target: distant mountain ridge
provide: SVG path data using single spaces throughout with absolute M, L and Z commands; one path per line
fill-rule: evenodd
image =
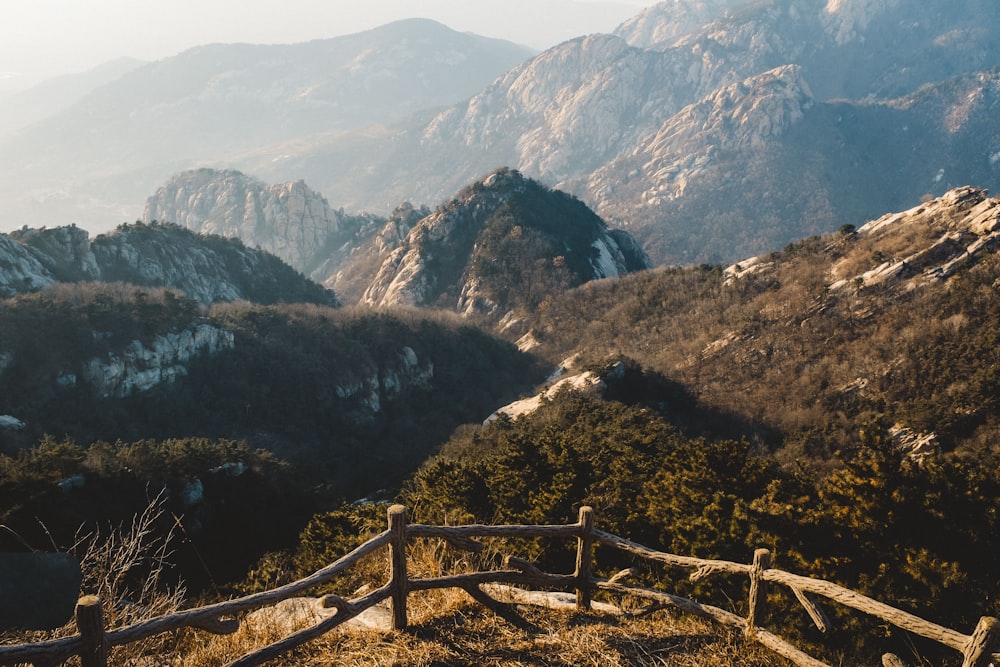
M 622 25 L 619 36 L 595 35 L 566 42 L 511 70 L 470 100 L 390 135 L 323 139 L 278 165 L 267 155 L 245 157 L 247 169 L 273 180 L 289 167 L 333 199 L 349 207 L 368 207 L 385 200 L 437 201 L 454 191 L 469 173 L 484 173 L 490 160 L 515 166 L 531 177 L 577 195 L 615 226 L 627 227 L 637 235 L 655 262 L 727 261 L 779 246 L 803 235 L 852 224 L 966 182 L 992 188 L 998 177 L 989 160 L 997 150 L 995 120 L 986 106 L 950 101 L 970 121 L 956 130 L 933 120 L 946 100 L 917 91 L 922 84 L 943 92 L 981 78 L 985 97 L 996 67 L 1000 65 L 1000 44 L 984 26 L 1000 20 L 996 3 L 967 0 L 944 9 L 909 0 L 836 2 L 777 0 L 755 4 L 664 2 L 643 12 L 643 27 Z M 803 91 L 800 113 L 774 115 L 775 87 L 760 85 L 768 79 Z M 733 154 L 718 151 L 718 142 L 735 146 L 748 131 L 758 137 Z M 905 108 L 907 117 L 890 129 L 883 108 Z M 878 140 L 888 130 L 911 133 L 909 143 Z M 351 157 L 361 152 L 371 156 L 362 170 Z M 424 165 L 416 179 L 402 165 Z M 652 36 L 660 29 L 674 37 L 658 42 Z M 681 157 L 702 156 L 703 162 L 685 165 Z M 929 177 L 918 169 L 940 162 Z M 710 115 L 690 113 L 699 107 L 711 109 Z M 947 180 L 932 180 L 945 167 Z
M 192 299 L 202 303 L 243 300 L 261 303 L 304 302 L 328 305 L 340 305 L 334 293 L 308 280 L 273 255 L 246 247 L 237 240 L 195 234 L 176 225 L 135 223 L 121 226 L 116 232 L 97 236 L 92 241 L 85 230 L 73 226 L 48 229 L 23 229 L 8 235 L 0 234 L 0 264 L 6 268 L 0 274 L 0 296 L 5 297 L 36 291 L 55 282 L 120 282 L 142 287 L 165 287 L 179 290 Z
M 443 201 L 477 177 L 504 163 L 547 185 L 576 195 L 613 226 L 630 230 L 654 263 L 727 262 L 778 247 L 807 235 L 854 224 L 963 184 L 997 188 L 1000 141 L 990 103 L 1000 59 L 1000 44 L 988 26 L 1000 23 L 1000 7 L 993 0 L 961 0 L 946 7 L 909 0 L 767 0 L 755 2 L 673 0 L 645 9 L 610 35 L 578 37 L 506 68 L 466 100 L 444 109 L 425 107 L 403 120 L 366 112 L 363 130 L 326 122 L 283 135 L 283 119 L 305 117 L 328 102 L 327 90 L 271 78 L 274 84 L 255 89 L 254 67 L 231 67 L 198 81 L 196 96 L 168 88 L 130 94 L 160 102 L 131 112 L 145 122 L 167 116 L 167 126 L 144 147 L 118 132 L 129 123 L 68 125 L 89 138 L 55 158 L 8 143 L 0 151 L 23 161 L 0 185 L 44 207 L 72 206 L 81 191 L 64 186 L 67 170 L 85 169 L 91 204 L 123 200 L 123 189 L 146 183 L 145 195 L 170 174 L 199 163 L 235 168 L 271 183 L 304 181 L 346 210 L 388 214 L 401 201 L 420 207 Z M 417 34 L 436 34 L 432 25 L 404 23 L 366 33 L 370 50 L 353 51 L 360 79 L 379 89 L 385 63 L 397 63 L 393 76 L 405 76 L 407 60 L 416 58 L 442 76 L 442 51 L 413 50 Z M 105 171 L 106 160 L 86 165 L 100 150 L 145 153 L 166 146 L 176 158 L 134 168 L 127 178 Z M 245 45 L 230 52 L 207 46 L 163 65 L 183 69 L 207 54 L 237 60 L 257 51 Z M 188 124 L 183 109 L 197 108 L 197 125 Z M 277 99 L 276 107 L 253 111 L 262 99 Z M 241 125 L 242 109 L 253 116 L 258 126 Z M 29 186 L 21 179 L 33 173 L 41 179 Z M 62 130 L 51 126 L 56 146 Z M 290 115 L 273 117 L 283 107 Z
M 303 182 L 269 185 L 238 172 L 204 169 L 178 174 L 148 199 L 145 212 L 146 220 L 165 219 L 196 231 L 219 233 L 271 251 L 352 301 L 379 307 L 393 305 L 432 306 L 499 320 L 516 310 L 529 311 L 553 293 L 590 280 L 617 276 L 649 267 L 648 259 L 628 233 L 608 230 L 604 222 L 580 201 L 522 176 L 518 171 L 501 168 L 467 186 L 433 211 L 403 203 L 388 219 L 370 215 L 350 216 L 334 209 Z
M 57 77 L 22 91 L 7 93 L 3 98 L 3 103 L 0 107 L 0 140 L 16 131 L 62 111 L 95 89 L 112 82 L 127 73 L 145 64 L 142 60 L 124 57 L 115 59 L 85 72 Z
M 104 205 L 141 201 L 159 182 L 180 170 L 278 142 L 319 133 L 341 133 L 374 123 L 397 121 L 425 108 L 437 108 L 460 101 L 512 66 L 534 54 L 532 50 L 511 43 L 457 32 L 431 20 L 407 19 L 358 34 L 291 45 L 216 44 L 198 47 L 141 67 L 96 90 L 66 110 L 0 143 L 0 197 L 7 211 L 63 210 L 97 197 Z M 73 220 L 108 225 L 108 221 L 82 220 L 83 210 Z

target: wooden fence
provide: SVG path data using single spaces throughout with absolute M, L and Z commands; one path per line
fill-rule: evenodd
M 37 667 L 57 665 L 76 655 L 84 667 L 106 667 L 109 649 L 187 627 L 218 634 L 234 633 L 240 626 L 239 615 L 299 595 L 330 580 L 366 556 L 387 548 L 391 567 L 388 583 L 351 601 L 331 594 L 323 598 L 323 605 L 337 612 L 315 625 L 232 662 L 228 667 L 250 667 L 262 664 L 291 649 L 320 636 L 382 601 L 390 600 L 395 629 L 407 628 L 407 596 L 414 591 L 458 587 L 489 608 L 499 609 L 502 605 L 481 589 L 484 584 L 502 583 L 576 592 L 577 608 L 589 609 L 593 592 L 603 591 L 650 600 L 653 604 L 679 609 L 741 630 L 747 638 L 758 642 L 797 665 L 808 667 L 827 666 L 760 626 L 768 586 L 777 584 L 789 588 L 815 624 L 825 632 L 830 623 L 814 598 L 821 597 L 878 618 L 897 627 L 956 650 L 963 656 L 963 667 L 983 667 L 1000 661 L 1000 620 L 984 616 L 971 635 L 941 626 L 829 582 L 803 577 L 770 567 L 770 552 L 757 549 L 750 564 L 687 557 L 660 552 L 595 528 L 592 508 L 582 507 L 578 523 L 565 525 L 484 525 L 442 526 L 407 524 L 405 509 L 397 504 L 388 509 L 388 529 L 328 566 L 303 579 L 275 589 L 232 600 L 183 611 L 110 630 L 105 627 L 100 600 L 93 596 L 81 597 L 76 607 L 77 635 L 63 639 L 0 647 L 0 665 L 31 663 Z M 406 545 L 415 538 L 441 538 L 457 549 L 478 552 L 485 547 L 472 538 L 573 538 L 577 545 L 576 565 L 573 574 L 552 574 L 541 571 L 528 561 L 506 556 L 503 569 L 416 579 L 407 576 Z M 593 575 L 593 548 L 598 544 L 665 565 L 693 569 L 690 579 L 697 581 L 719 573 L 743 575 L 749 578 L 748 614 L 745 618 L 726 610 L 625 581 L 636 574 L 628 569 L 606 580 Z M 900 667 L 906 664 L 895 655 L 885 654 L 881 660 L 886 667 Z

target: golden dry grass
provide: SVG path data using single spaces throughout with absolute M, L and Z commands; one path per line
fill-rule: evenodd
M 491 588 L 488 593 L 505 603 L 495 612 L 473 601 L 463 590 L 451 589 L 416 592 L 408 597 L 409 630 L 370 629 L 353 621 L 266 664 L 275 666 L 402 667 L 513 667 L 520 666 L 629 667 L 652 666 L 705 667 L 777 667 L 789 664 L 758 645 L 746 642 L 739 634 L 705 621 L 662 610 L 644 615 L 630 615 L 603 610 L 584 613 L 571 609 L 514 603 L 510 590 Z M 246 616 L 235 634 L 218 636 L 190 629 L 113 650 L 111 664 L 141 667 L 218 667 L 319 622 L 319 613 L 301 599 L 283 603 L 279 614 L 265 609 Z M 408 554 L 410 576 L 436 576 L 447 570 L 474 570 L 479 564 L 463 558 L 449 560 L 447 569 L 441 542 L 431 541 L 415 544 Z M 371 556 L 358 566 L 373 583 L 386 580 L 386 558 Z M 381 628 L 392 626 L 387 601 L 381 608 Z M 166 596 L 175 607 L 176 593 Z M 287 613 L 294 606 L 302 613 Z
M 524 621 L 515 623 L 471 602 L 462 602 L 444 614 L 425 618 L 404 632 L 335 632 L 292 654 L 278 664 L 356 667 L 403 667 L 486 666 L 493 667 L 548 666 L 603 667 L 674 666 L 681 667 L 774 666 L 787 664 L 761 647 L 747 644 L 739 635 L 689 618 L 677 617 L 663 611 L 639 618 L 626 618 L 604 614 L 518 605 L 517 610 Z
M 501 615 L 476 603 L 460 590 L 436 590 L 410 595 L 408 606 L 411 627 L 405 631 L 375 630 L 348 625 L 288 653 L 268 665 L 292 666 L 385 667 L 438 667 L 477 666 L 500 667 L 539 666 L 619 667 L 674 666 L 680 667 L 741 666 L 777 667 L 788 664 L 762 647 L 745 641 L 739 634 L 711 623 L 661 610 L 641 617 L 601 612 L 580 613 L 575 610 L 510 603 Z M 195 667 L 224 664 L 282 637 L 276 624 L 245 623 L 237 634 L 219 637 L 193 632 L 179 643 L 173 664 Z

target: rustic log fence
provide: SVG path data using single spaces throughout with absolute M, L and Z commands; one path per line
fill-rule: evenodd
M 462 588 L 478 602 L 499 611 L 504 605 L 481 589 L 484 584 L 502 583 L 576 592 L 577 609 L 588 610 L 595 590 L 648 600 L 655 606 L 669 607 L 729 626 L 801 667 L 828 667 L 761 626 L 768 585 L 787 586 L 818 628 L 825 632 L 831 624 L 814 598 L 821 597 L 875 617 L 911 633 L 932 640 L 961 653 L 964 667 L 983 667 L 1000 662 L 1000 620 L 984 616 L 971 635 L 943 627 L 830 582 L 808 578 L 771 568 L 771 552 L 758 548 L 750 564 L 696 558 L 660 552 L 595 528 L 593 509 L 584 506 L 575 525 L 485 525 L 439 526 L 407 523 L 403 506 L 388 507 L 388 528 L 333 563 L 301 580 L 264 592 L 150 619 L 112 630 L 106 629 L 100 600 L 93 595 L 80 598 L 76 607 L 77 636 L 28 644 L 0 646 L 0 665 L 27 664 L 50 667 L 78 655 L 83 667 L 106 667 L 110 649 L 183 628 L 192 628 L 216 634 L 230 634 L 240 629 L 239 615 L 286 600 L 329 581 L 367 556 L 387 548 L 391 575 L 384 585 L 350 601 L 332 594 L 322 598 L 323 606 L 337 611 L 315 625 L 231 662 L 227 667 L 251 667 L 262 664 L 321 635 L 387 599 L 391 602 L 393 625 L 398 631 L 407 628 L 407 596 L 414 591 L 448 588 Z M 441 538 L 457 549 L 479 553 L 485 546 L 473 538 L 552 538 L 575 539 L 578 546 L 573 574 L 547 574 L 526 560 L 505 556 L 502 569 L 415 579 L 407 575 L 406 545 L 415 538 Z M 623 582 L 636 574 L 628 569 L 604 580 L 593 575 L 593 549 L 599 544 L 652 562 L 694 570 L 689 579 L 696 582 L 715 574 L 745 575 L 750 580 L 747 617 L 658 590 Z M 881 657 L 884 667 L 905 667 L 905 662 L 891 653 Z

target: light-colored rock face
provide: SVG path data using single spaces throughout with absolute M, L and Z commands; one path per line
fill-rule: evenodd
M 24 246 L 5 235 L 0 235 L 0 297 L 7 298 L 22 292 L 37 290 L 55 281 L 52 275 Z
M 732 163 L 778 139 L 794 124 L 801 120 L 814 103 L 809 86 L 802 78 L 800 68 L 790 64 L 752 78 L 717 89 L 708 97 L 680 111 L 647 137 L 633 153 L 597 171 L 588 181 L 588 188 L 596 199 L 598 209 L 611 206 L 624 186 L 641 193 L 637 198 L 643 206 L 655 209 L 665 203 L 682 197 L 697 183 L 717 177 L 716 171 L 732 167 Z M 623 184 L 620 175 L 624 172 L 631 176 Z
M 632 45 L 645 48 L 665 47 L 678 38 L 695 31 L 719 16 L 728 8 L 737 4 L 739 0 L 668 0 L 648 7 L 615 29 L 614 34 L 624 39 Z
M 147 391 L 162 384 L 168 384 L 187 374 L 187 363 L 198 354 L 215 354 L 234 347 L 233 332 L 205 323 L 201 323 L 184 330 L 159 336 L 149 342 L 133 341 L 124 349 L 101 358 L 94 358 L 84 364 L 82 380 L 91 386 L 99 396 L 121 398 Z
M 988 198 L 986 190 L 963 186 L 950 191 L 941 197 L 900 213 L 888 214 L 859 228 L 856 234 L 874 247 L 867 255 L 879 257 L 877 262 L 859 263 L 857 257 L 850 254 L 833 266 L 831 290 L 901 281 L 912 287 L 933 283 L 949 278 L 963 264 L 1000 245 L 1000 198 Z M 881 252 L 880 247 L 893 247 L 892 252 Z
M 395 360 L 373 369 L 366 376 L 338 384 L 334 390 L 339 398 L 355 402 L 360 408 L 362 418 L 369 418 L 382 410 L 384 404 L 397 398 L 403 390 L 408 388 L 428 389 L 434 376 L 434 366 L 431 361 L 421 362 L 412 348 L 405 346 L 398 353 Z
M 843 44 L 857 40 L 876 16 L 898 5 L 901 0 L 828 0 L 824 9 L 824 23 L 838 44 Z
M 596 168 L 649 128 L 656 126 L 684 104 L 693 84 L 685 82 L 686 63 L 673 62 L 662 54 L 630 47 L 623 39 L 608 35 L 595 35 L 563 43 L 508 73 L 463 106 L 447 110 L 434 119 L 423 132 L 423 142 L 456 141 L 504 163 L 513 164 L 554 184 Z M 660 80 L 674 83 L 669 87 L 657 85 Z
M 148 199 L 144 211 L 144 221 L 156 220 L 173 222 L 196 232 L 241 239 L 247 246 L 262 248 L 301 270 L 315 262 L 318 251 L 324 247 L 328 239 L 340 229 L 343 214 L 333 210 L 322 196 L 308 188 L 302 181 L 268 185 L 237 172 L 200 169 L 179 174 Z

